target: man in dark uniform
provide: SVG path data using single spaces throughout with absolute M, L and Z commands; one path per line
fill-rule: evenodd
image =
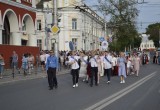
M 49 90 L 52 90 L 54 86 L 56 89 L 58 87 L 56 75 L 56 71 L 58 67 L 58 60 L 56 56 L 55 56 L 53 51 L 50 51 L 50 55 L 47 59 L 46 64 L 46 69 L 48 76 Z

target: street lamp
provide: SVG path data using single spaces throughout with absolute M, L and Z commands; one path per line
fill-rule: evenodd
M 53 5 L 54 19 L 53 21 L 55 22 L 53 23 L 56 27 L 57 25 L 57 0 L 52 0 Z M 59 41 L 59 38 L 57 34 L 55 34 L 56 38 L 55 49 L 55 54 L 57 57 L 58 59 L 58 50 L 59 46 L 58 48 L 59 43 L 58 45 Z

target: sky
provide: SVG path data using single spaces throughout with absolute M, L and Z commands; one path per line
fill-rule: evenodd
M 137 18 L 137 28 L 139 33 L 144 33 L 146 32 L 146 28 L 147 28 L 149 24 L 151 24 L 155 23 L 160 22 L 160 0 L 144 0 L 144 2 L 143 4 L 137 4 L 137 7 L 139 11 L 139 14 Z M 86 4 L 89 4 L 87 5 L 91 6 L 99 4 L 96 2 L 99 0 L 84 0 Z M 143 0 L 139 0 L 139 2 L 143 1 Z

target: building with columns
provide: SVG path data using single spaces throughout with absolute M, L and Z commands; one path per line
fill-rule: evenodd
M 0 44 L 13 45 L 22 46 L 20 45 L 29 46 L 37 46 L 36 30 L 37 26 L 36 21 L 36 7 L 35 0 L 0 0 Z

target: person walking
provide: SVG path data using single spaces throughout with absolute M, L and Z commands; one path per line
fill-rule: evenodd
M 139 75 L 140 65 L 140 59 L 137 54 L 135 54 L 134 65 L 135 69 L 134 67 L 134 71 L 137 77 Z
M 48 76 L 49 90 L 52 90 L 54 86 L 56 89 L 58 86 L 56 75 L 56 71 L 58 68 L 58 60 L 56 56 L 55 56 L 53 51 L 50 51 L 50 55 L 47 59 L 46 64 L 46 69 Z
M 22 58 L 22 68 L 24 72 L 24 76 L 28 75 L 27 74 L 28 66 L 28 55 L 26 54 L 24 54 Z
M 118 63 L 117 61 L 118 65 L 119 68 L 118 69 L 118 74 L 120 77 L 121 82 L 119 83 L 125 83 L 124 77 L 125 79 L 126 77 L 126 65 L 125 67 L 126 60 L 125 56 L 123 52 L 122 53 L 121 51 L 120 56 L 118 59 Z
M 117 75 L 116 71 L 117 59 L 115 54 L 112 54 L 112 76 L 113 76 Z
M 19 74 L 20 72 L 20 70 L 18 68 L 18 56 L 16 52 L 17 51 L 13 51 L 12 58 L 12 64 L 11 62 L 12 68 L 12 76 L 14 79 L 15 73 L 15 69 L 17 69 Z
M 2 54 L 0 54 L 0 79 L 4 78 L 3 77 L 4 66 L 5 64 L 4 59 Z
M 96 77 L 98 77 L 97 81 L 98 85 L 100 81 L 100 77 L 102 72 L 102 65 L 101 61 L 102 62 L 99 54 L 97 57 L 98 72 L 98 76 Z
M 108 51 L 105 51 L 105 56 L 103 60 L 104 64 L 105 73 L 107 76 L 107 81 L 108 79 L 107 83 L 110 84 L 110 79 L 112 71 L 112 57 L 110 56 Z
M 42 51 L 40 57 L 40 59 L 42 71 L 44 71 L 45 67 L 45 65 L 46 57 L 45 52 Z
M 92 52 L 91 54 L 91 58 L 89 62 L 90 62 L 91 66 L 91 71 L 90 80 L 91 78 L 90 83 L 91 88 L 93 85 L 93 77 L 95 77 L 95 85 L 98 86 L 98 81 L 97 83 L 98 79 L 98 68 L 97 59 L 95 55 L 95 52 Z
M 79 73 L 79 66 L 78 61 L 79 57 L 75 55 L 77 53 L 73 52 L 72 52 L 70 57 L 69 58 L 68 64 L 71 65 L 71 72 L 73 84 L 73 88 L 78 87 Z
M 79 73 L 79 77 L 83 78 L 83 82 L 85 82 L 87 79 L 87 68 L 86 70 L 88 62 L 88 60 L 87 62 L 88 56 L 86 56 L 84 52 L 81 52 L 80 58 L 81 62 L 81 67 Z

